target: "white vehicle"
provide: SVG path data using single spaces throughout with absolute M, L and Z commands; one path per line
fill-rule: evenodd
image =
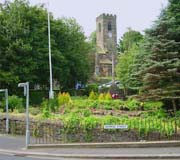
M 107 88 L 109 88 L 113 83 L 113 81 L 109 81 L 111 82 L 108 82 L 99 86 L 98 88 L 100 89 L 104 87 Z M 119 85 L 120 83 L 120 81 L 116 81 L 118 80 L 114 81 L 114 84 Z

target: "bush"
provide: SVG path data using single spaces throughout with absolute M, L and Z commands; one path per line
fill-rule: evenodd
M 160 109 L 163 105 L 163 103 L 159 101 L 155 102 L 153 101 L 148 101 L 150 102 L 145 102 L 144 101 L 143 106 L 145 110 L 149 110 L 156 109 L 154 110 Z
M 58 98 L 58 103 L 60 106 L 66 104 L 73 102 L 72 101 L 70 96 L 69 93 L 65 92 L 61 93 L 59 93 L 58 96 L 57 100 Z
M 131 111 L 135 110 L 139 110 L 141 106 L 141 103 L 138 101 L 134 99 L 128 99 L 125 103 L 126 107 Z
M 48 97 L 48 91 L 46 90 L 31 90 L 30 93 L 30 104 L 34 106 L 36 105 L 40 105 L 46 97 L 47 99 Z
M 105 99 L 106 100 L 112 100 L 111 94 L 108 92 L 107 94 L 106 92 Z
M 85 88 L 85 92 L 88 97 L 91 91 L 98 92 L 98 85 L 96 84 L 91 84 L 87 85 L 87 87 Z
M 100 93 L 99 98 L 98 96 L 98 100 L 112 100 L 111 94 L 108 92 L 109 93 L 104 94 L 106 93 Z
M 176 112 L 175 115 L 176 117 L 180 118 L 180 110 Z
M 101 92 L 98 98 L 98 100 L 104 100 L 105 99 L 105 95 L 102 93 Z
M 59 108 L 57 98 L 53 98 L 55 99 L 48 99 L 44 100 L 41 104 L 41 109 L 43 118 L 49 118 L 50 117 L 52 112 L 56 112 L 58 109 Z
M 92 100 L 96 100 L 97 98 L 97 97 L 96 93 L 92 90 L 89 95 L 89 98 L 87 99 Z
M 23 99 L 18 97 L 19 96 L 11 95 L 13 96 L 9 96 L 8 99 L 8 103 L 9 111 L 10 109 L 13 113 L 14 110 L 17 110 L 19 112 L 24 112 L 25 110 L 25 106 L 23 106 Z M 2 106 L 5 106 L 5 99 L 3 99 Z

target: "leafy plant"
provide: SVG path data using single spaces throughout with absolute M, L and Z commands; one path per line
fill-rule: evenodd
M 96 84 L 90 84 L 88 85 L 87 85 L 85 89 L 86 95 L 88 95 L 88 97 L 91 91 L 98 92 L 98 85 Z
M 105 95 L 102 93 L 101 92 L 98 98 L 98 100 L 104 100 L 105 99 Z
M 139 110 L 140 105 L 141 106 L 140 102 L 134 99 L 129 99 L 125 102 L 125 106 L 126 105 L 128 109 L 132 111 L 133 110 Z
M 97 98 L 97 97 L 96 93 L 92 90 L 89 95 L 89 98 L 87 99 L 92 100 L 96 100 Z
M 110 93 L 108 93 L 110 92 L 106 93 L 105 98 L 105 100 L 112 100 L 112 97 Z
M 23 106 L 23 99 L 18 97 L 19 96 L 13 95 L 11 96 L 9 96 L 8 99 L 8 105 L 9 109 L 13 112 L 15 110 L 17 110 L 19 112 L 24 112 L 25 110 L 25 106 Z M 2 106 L 5 106 L 5 98 L 2 103 Z
M 63 92 L 64 93 L 59 93 L 58 96 L 57 100 L 58 98 L 58 103 L 60 106 L 65 104 L 72 103 L 72 101 L 69 93 Z
M 178 111 L 176 111 L 175 115 L 176 117 L 180 117 L 180 110 Z
M 49 105 L 49 101 L 48 100 L 44 100 L 46 101 L 43 101 L 41 105 L 42 111 L 42 117 L 45 118 L 49 118 L 51 115 L 51 109 Z
M 164 104 L 160 101 L 147 101 L 149 102 L 145 102 L 144 101 L 143 106 L 145 110 L 149 110 L 156 109 L 154 110 L 160 109 L 163 105 Z

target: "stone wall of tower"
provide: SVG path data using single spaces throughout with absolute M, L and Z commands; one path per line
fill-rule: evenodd
M 106 77 L 112 76 L 112 54 L 116 55 L 117 34 L 116 21 L 116 15 L 108 14 L 102 14 L 96 18 L 96 46 L 97 50 L 95 64 L 95 74 L 99 76 Z M 116 56 L 114 56 L 115 58 L 116 60 Z
M 116 46 L 117 42 L 117 37 L 116 20 L 116 15 L 108 14 L 102 14 L 96 18 L 96 30 L 97 46 L 98 52 L 107 53 L 109 53 L 111 50 L 112 46 Z M 108 31 L 108 26 L 109 22 L 111 25 L 111 31 L 110 31 Z M 110 38 L 109 33 L 111 32 L 111 36 Z

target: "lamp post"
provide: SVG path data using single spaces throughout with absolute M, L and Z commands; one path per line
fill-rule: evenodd
M 6 110 L 6 133 L 9 133 L 9 121 L 8 108 L 8 89 L 0 89 L 0 92 L 4 92 L 5 94 Z
M 50 83 L 49 98 L 51 99 L 55 98 L 54 97 L 52 83 L 52 68 L 51 53 L 51 46 L 50 31 L 50 15 L 48 10 L 48 40 L 49 44 L 48 42 L 49 46 L 49 62 L 50 76 Z
M 30 137 L 29 126 L 29 82 L 24 82 L 26 83 L 20 83 L 19 82 L 18 87 L 23 87 L 24 89 L 24 96 L 26 96 L 26 139 L 25 137 L 26 143 L 25 141 L 26 148 L 27 148 L 30 141 Z
M 48 16 L 48 40 L 49 54 L 49 64 L 50 78 L 50 85 L 49 94 L 49 98 L 52 99 L 54 98 L 53 88 L 52 81 L 52 68 L 51 53 L 51 45 L 50 30 L 50 19 L 49 6 L 49 2 L 48 4 L 48 10 L 47 8 Z

